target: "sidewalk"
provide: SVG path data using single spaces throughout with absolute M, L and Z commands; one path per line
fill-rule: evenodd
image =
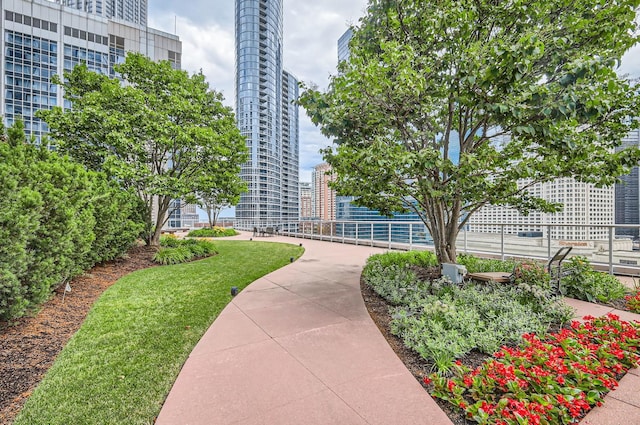
M 371 424 L 390 425 L 413 424 L 446 425 L 453 424 L 397 357 L 368 315 L 359 290 L 360 273 L 367 257 L 385 250 L 368 247 L 282 237 L 258 238 L 270 242 L 302 243 L 306 251 L 299 260 L 258 280 L 245 289 L 226 307 L 191 353 L 171 391 L 157 420 L 157 424 L 280 424 L 330 425 Z M 640 375 L 637 369 L 623 379 L 618 389 L 608 395 L 604 405 L 593 410 L 581 423 L 591 425 L 612 425 L 640 423 Z M 572 300 L 580 316 L 605 314 L 612 309 Z M 631 319 L 631 313 L 620 313 L 622 318 Z M 236 238 L 248 239 L 251 234 L 244 234 Z

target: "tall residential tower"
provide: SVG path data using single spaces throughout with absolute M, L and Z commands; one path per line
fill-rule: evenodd
M 74 8 L 82 11 L 109 19 L 117 19 L 144 26 L 147 26 L 147 0 L 56 0 L 56 2 L 61 3 L 66 6 Z
M 299 151 L 298 108 L 292 103 L 298 96 L 298 82 L 291 74 L 283 70 L 283 17 L 282 0 L 235 0 L 236 57 L 236 114 L 240 131 L 245 138 L 251 158 L 242 166 L 241 177 L 248 183 L 248 192 L 242 195 L 235 211 L 239 226 L 281 225 L 284 221 L 297 220 L 299 216 L 298 159 Z

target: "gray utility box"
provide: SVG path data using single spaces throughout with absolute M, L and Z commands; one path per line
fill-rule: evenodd
M 456 264 L 446 263 L 442 263 L 442 276 L 450 279 L 454 283 L 462 283 L 466 274 L 467 274 L 467 270 L 465 266 Z

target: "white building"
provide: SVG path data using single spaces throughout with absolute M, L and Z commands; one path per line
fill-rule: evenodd
M 564 204 L 562 211 L 553 214 L 547 213 L 533 212 L 526 217 L 514 209 L 501 206 L 486 206 L 471 216 L 469 230 L 473 232 L 500 233 L 501 229 L 500 223 L 510 223 L 504 229 L 506 234 L 517 234 L 541 232 L 543 236 L 547 237 L 547 228 L 543 225 L 577 225 L 566 227 L 550 227 L 551 238 L 555 240 L 581 241 L 596 240 L 606 240 L 609 236 L 609 229 L 600 226 L 614 224 L 615 210 L 615 192 L 613 187 L 603 188 L 597 188 L 590 184 L 582 183 L 570 178 L 562 178 L 551 182 L 533 185 L 530 190 L 531 194 L 551 202 L 555 202 Z

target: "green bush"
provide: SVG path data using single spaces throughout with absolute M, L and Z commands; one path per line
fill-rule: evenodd
M 236 230 L 232 228 L 226 228 L 216 226 L 212 228 L 204 228 L 190 231 L 187 236 L 190 237 L 219 237 L 234 236 L 238 234 Z
M 216 253 L 215 245 L 212 242 L 204 240 L 186 239 L 181 240 L 171 236 L 163 236 L 160 241 L 161 247 L 154 256 L 153 260 L 158 263 L 164 265 L 173 264 L 177 264 L 212 255 Z
M 158 263 L 164 265 L 170 265 L 183 263 L 188 261 L 193 258 L 193 254 L 189 248 L 183 246 L 178 247 L 168 247 L 160 248 L 159 251 L 154 254 L 153 260 Z
M 18 121 L 5 135 L 4 127 L 0 127 L 0 321 L 16 318 L 49 297 L 54 288 L 99 262 L 113 258 L 123 252 L 135 241 L 139 225 L 129 216 L 132 210 L 125 202 L 125 192 L 108 183 L 103 175 L 88 171 L 82 166 L 45 148 L 32 145 L 26 142 L 22 123 Z
M 177 247 L 181 245 L 181 240 L 176 237 L 173 235 L 162 235 L 160 238 L 160 246 L 163 247 Z
M 427 251 L 419 251 L 397 252 L 392 251 L 381 254 L 375 254 L 369 257 L 366 264 L 375 263 L 383 267 L 386 267 L 392 265 L 402 266 L 409 265 L 413 265 L 423 267 L 428 267 L 437 266 L 438 264 L 437 258 L 433 252 Z
M 512 259 L 504 260 L 479 258 L 472 255 L 462 254 L 457 257 L 457 263 L 465 266 L 469 273 L 496 272 L 506 272 L 511 273 L 514 269 L 518 262 Z
M 571 319 L 573 312 L 551 289 L 548 276 L 539 264 L 532 262 L 518 263 L 514 261 L 485 260 L 463 255 L 461 264 L 470 264 L 473 270 L 514 272 L 514 285 L 478 284 L 457 285 L 445 278 L 421 281 L 411 267 L 412 263 L 401 253 L 389 253 L 371 256 L 363 271 L 363 281 L 393 305 L 391 326 L 392 332 L 402 338 L 406 345 L 425 358 L 434 362 L 436 368 L 441 371 L 447 371 L 455 360 L 475 349 L 490 354 L 504 344 L 513 344 L 520 341 L 522 334 L 532 332 L 545 333 L 552 324 L 561 325 Z
M 567 261 L 563 266 L 563 270 L 567 270 L 568 274 L 560 279 L 559 291 L 565 296 L 591 302 L 608 302 L 615 299 L 623 298 L 626 293 L 626 289 L 622 283 L 614 276 L 593 270 L 587 258 L 582 256 L 574 256 Z

